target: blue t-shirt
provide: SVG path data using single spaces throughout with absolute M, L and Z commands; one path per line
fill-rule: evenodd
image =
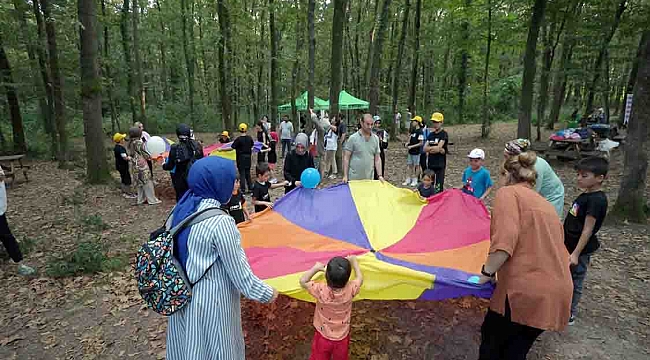
M 483 167 L 474 172 L 471 167 L 467 167 L 464 172 L 462 177 L 463 185 L 463 192 L 474 196 L 478 198 L 482 197 L 485 193 L 493 184 L 490 175 L 490 171 Z

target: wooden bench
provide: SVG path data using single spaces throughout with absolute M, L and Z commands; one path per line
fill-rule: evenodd
M 5 178 L 12 178 L 12 184 L 15 180 L 16 173 L 22 171 L 24 177 L 27 183 L 29 181 L 28 172 L 31 166 L 22 164 L 22 159 L 26 156 L 23 154 L 17 154 L 19 155 L 0 156 L 0 165 L 5 174 Z

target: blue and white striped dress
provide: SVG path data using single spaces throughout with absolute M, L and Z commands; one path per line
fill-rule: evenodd
M 266 303 L 270 301 L 273 295 L 273 289 L 253 274 L 241 244 L 241 236 L 231 216 L 218 216 L 203 221 L 191 227 L 188 242 L 187 274 L 190 281 L 195 282 L 210 268 L 203 278 L 193 288 L 193 296 L 190 304 L 170 317 L 168 324 L 166 356 L 167 360 L 234 360 L 245 359 L 245 347 L 241 323 L 240 293 L 250 299 Z M 197 210 L 220 205 L 218 201 L 211 199 L 203 199 L 199 205 Z

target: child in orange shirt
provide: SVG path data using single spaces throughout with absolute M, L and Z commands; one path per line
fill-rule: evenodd
M 309 292 L 316 300 L 316 307 L 314 317 L 314 326 L 316 330 L 312 345 L 310 360 L 348 360 L 349 337 L 352 300 L 358 293 L 364 280 L 355 256 L 348 256 L 347 258 L 337 257 L 332 258 L 325 267 L 322 263 L 318 262 L 300 278 L 300 285 Z M 311 279 L 320 271 L 325 271 L 326 283 L 312 281 Z M 352 266 L 355 272 L 355 279 L 349 281 Z

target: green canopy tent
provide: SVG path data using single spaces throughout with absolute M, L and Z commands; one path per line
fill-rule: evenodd
M 301 96 L 295 99 L 296 107 L 298 111 L 308 111 L 308 91 L 304 91 Z M 323 110 L 327 110 L 329 107 L 329 103 L 325 100 L 314 96 L 314 111 Z M 278 106 L 278 112 L 287 112 L 291 111 L 291 102 Z
M 364 100 L 359 99 L 350 94 L 347 91 L 343 90 L 339 93 L 339 110 L 346 110 L 365 109 L 369 109 L 369 102 Z M 329 108 L 329 100 L 327 104 Z

